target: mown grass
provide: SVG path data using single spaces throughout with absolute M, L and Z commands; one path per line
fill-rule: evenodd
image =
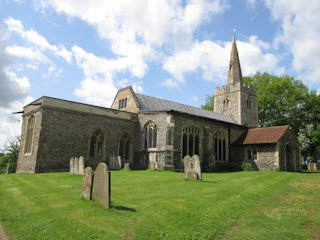
M 210 173 L 203 174 L 203 181 L 184 181 L 184 173 L 179 173 L 163 171 L 127 171 L 123 170 L 111 172 L 112 190 L 112 209 L 105 209 L 91 201 L 87 201 L 80 198 L 82 177 L 65 173 L 36 174 L 28 175 L 20 174 L 0 175 L 0 219 L 8 235 L 14 239 L 150 239 L 320 239 L 320 173 L 258 172 Z

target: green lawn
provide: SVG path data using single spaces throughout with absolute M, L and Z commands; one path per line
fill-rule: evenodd
M 179 173 L 164 171 L 129 171 L 124 170 L 111 172 L 112 192 L 112 209 L 105 209 L 91 201 L 87 201 L 80 198 L 82 176 L 77 176 L 66 173 L 34 174 L 26 175 L 22 174 L 0 175 L 0 219 L 8 235 L 14 239 L 78 239 L 213 239 L 320 239 L 320 173 L 258 172 L 212 173 L 203 173 L 203 181 L 184 181 L 184 173 Z

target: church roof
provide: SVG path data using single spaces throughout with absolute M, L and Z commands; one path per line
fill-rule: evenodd
M 191 106 L 170 101 L 137 93 L 135 93 L 139 104 L 139 112 L 148 111 L 173 111 L 201 117 L 212 119 L 229 123 L 236 124 L 238 125 L 236 121 L 230 116 L 217 113 L 207 110 Z
M 277 126 L 261 128 L 255 128 L 249 129 L 245 138 L 243 142 L 243 144 L 257 144 L 274 143 L 278 142 L 280 139 L 289 128 L 289 125 L 286 125 L 282 126 Z

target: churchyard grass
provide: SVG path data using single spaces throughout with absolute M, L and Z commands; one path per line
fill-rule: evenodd
M 111 191 L 112 209 L 106 209 L 92 201 L 88 201 L 80 198 L 82 182 L 82 176 L 65 173 L 30 174 L 18 174 L 0 175 L 0 219 L 8 235 L 13 239 L 31 240 L 42 239 L 181 239 L 320 239 L 320 173 L 259 172 L 209 173 L 202 173 L 203 181 L 184 181 L 184 173 L 164 171 L 138 171 L 122 170 L 111 172 Z

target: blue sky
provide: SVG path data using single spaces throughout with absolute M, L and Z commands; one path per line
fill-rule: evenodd
M 320 50 L 319 44 L 320 34 L 320 1 L 316 0 L 189 0 L 116 0 L 87 1 L 73 0 L 35 0 L 31 1 L 13 0 L 0 0 L 0 144 L 10 137 L 21 134 L 21 116 L 12 115 L 11 112 L 20 111 L 24 105 L 42 96 L 48 96 L 109 107 L 118 89 L 131 84 L 137 92 L 199 107 L 204 103 L 207 95 L 213 95 L 215 87 L 225 84 L 234 28 L 235 30 L 243 75 L 250 75 L 260 71 L 280 75 L 285 74 L 301 79 L 311 89 L 320 90 L 319 74 Z

